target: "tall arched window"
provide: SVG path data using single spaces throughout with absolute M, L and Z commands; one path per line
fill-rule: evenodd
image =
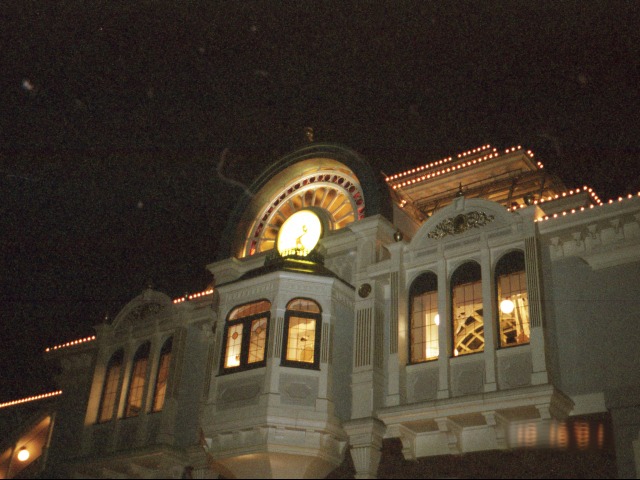
M 453 274 L 451 280 L 453 351 L 454 356 L 469 354 L 484 351 L 484 332 L 483 309 L 481 274 L 481 268 L 479 264 L 473 261 L 469 261 L 457 268 Z
M 169 374 L 169 368 L 171 360 L 172 348 L 172 339 L 170 336 L 164 343 L 160 352 L 160 355 L 154 390 L 152 407 L 151 412 L 157 412 L 163 409 L 166 393 Z
M 229 315 L 226 323 L 224 340 L 222 370 L 227 373 L 244 369 L 264 366 L 266 362 L 266 351 L 271 303 L 266 300 L 262 300 L 234 308 Z
M 284 337 L 286 346 L 283 353 L 281 365 L 306 368 L 319 368 L 319 354 L 321 319 L 321 310 L 319 305 L 313 300 L 302 298 L 297 298 L 290 301 L 287 305 L 285 315 Z
M 120 374 L 123 362 L 123 350 L 121 349 L 112 355 L 107 365 L 106 373 L 100 403 L 98 419 L 99 423 L 107 422 L 113 418 L 118 394 L 118 387 L 120 378 Z
M 143 404 L 143 396 L 150 350 L 150 342 L 145 342 L 139 347 L 134 356 L 126 402 L 124 416 L 130 417 L 139 415 L 142 410 Z
M 500 347 L 507 347 L 528 344 L 530 340 L 530 326 L 524 253 L 520 251 L 513 251 L 500 258 L 496 266 L 495 271 L 500 339 Z
M 418 276 L 411 285 L 410 292 L 410 362 L 415 363 L 437 359 L 439 354 L 438 337 L 438 331 L 439 319 L 438 308 L 437 275 L 432 272 L 427 272 Z

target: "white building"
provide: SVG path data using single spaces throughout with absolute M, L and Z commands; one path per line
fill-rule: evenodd
M 28 441 L 31 423 L 5 441 L 0 463 L 0 478 L 32 475 L 38 471 L 67 478 L 218 478 L 324 478 L 351 458 L 356 478 L 376 478 L 385 441 L 400 440 L 405 460 L 473 452 L 537 448 L 561 451 L 575 444 L 601 448 L 605 440 L 614 443 L 618 477 L 639 478 L 640 467 L 640 197 L 630 196 L 603 204 L 588 186 L 569 190 L 520 146 L 499 151 L 488 145 L 384 178 L 354 151 L 337 145 L 313 143 L 277 161 L 255 181 L 232 213 L 217 260 L 207 266 L 216 281 L 209 290 L 174 300 L 149 288 L 126 305 L 111 323 L 96 327 L 96 336 L 48 349 L 47 359 L 61 362 L 60 393 L 40 416 L 49 433 L 30 443 L 38 452 L 22 464 L 15 458 Z M 570 423 L 571 419 L 605 414 L 611 425 Z

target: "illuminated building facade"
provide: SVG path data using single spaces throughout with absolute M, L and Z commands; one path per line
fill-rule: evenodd
M 283 158 L 257 178 L 232 213 L 217 259 L 207 267 L 216 283 L 208 290 L 174 300 L 150 288 L 134 299 L 109 323 L 96 327 L 96 336 L 47 349 L 46 358 L 61 362 L 60 386 L 44 469 L 49 475 L 70 478 L 147 478 L 191 476 L 197 478 L 319 478 L 336 476 L 349 460 L 356 478 L 374 478 L 385 468 L 384 450 L 394 441 L 405 460 L 419 461 L 430 457 L 531 449 L 604 448 L 604 443 L 615 444 L 617 476 L 636 479 L 640 473 L 640 298 L 640 198 L 636 195 L 605 203 L 587 186 L 571 189 L 545 170 L 530 151 L 517 147 L 500 151 L 488 145 L 381 179 L 358 153 L 338 145 L 313 143 Z M 23 445 L 16 434 L 0 458 L 0 478 L 15 476 L 11 466 Z M 583 418 L 607 418 L 594 423 Z

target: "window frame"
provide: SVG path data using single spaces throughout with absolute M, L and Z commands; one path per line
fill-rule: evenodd
M 525 253 L 520 249 L 516 249 L 504 253 L 497 261 L 494 268 L 494 288 L 495 296 L 494 305 L 497 313 L 496 318 L 498 338 L 497 344 L 499 349 L 510 348 L 531 344 L 531 321 L 529 307 L 529 296 L 527 280 Z M 514 293 L 510 291 L 510 294 L 525 294 L 526 303 L 519 307 L 516 304 L 515 311 L 517 312 L 523 309 L 526 313 L 526 320 L 523 324 L 523 330 L 525 323 L 529 333 L 527 341 L 511 343 L 503 342 L 503 313 L 501 309 L 501 299 L 500 278 L 517 274 L 524 276 L 523 283 L 524 288 Z
M 413 328 L 416 320 L 414 317 L 414 302 L 423 295 L 435 293 L 435 309 L 436 315 L 439 315 L 438 295 L 438 275 L 434 272 L 429 270 L 421 273 L 413 280 L 409 289 L 409 333 L 408 337 L 409 347 L 409 364 L 417 364 L 435 361 L 439 359 L 440 355 L 439 348 L 440 326 L 436 321 L 425 323 L 420 327 Z M 437 348 L 438 354 L 433 357 L 427 357 L 425 350 L 430 343 L 434 342 L 429 340 L 429 331 L 434 324 L 436 327 L 436 333 L 435 344 Z M 423 354 L 420 359 L 414 360 L 414 353 L 418 345 L 422 345 L 421 351 Z M 423 329 L 422 341 L 418 343 L 414 333 L 419 328 Z M 428 313 L 433 313 L 433 307 Z M 426 313 L 422 309 L 420 313 Z
M 316 300 L 306 297 L 295 297 L 288 302 L 285 312 L 283 332 L 283 343 L 281 357 L 281 366 L 314 370 L 320 370 L 320 351 L 321 341 L 322 319 L 322 309 L 320 305 Z M 308 318 L 316 321 L 314 336 L 314 358 L 313 362 L 306 362 L 287 359 L 289 339 L 290 322 L 292 317 L 299 318 Z M 299 300 L 310 301 L 317 306 L 319 312 L 311 312 L 296 310 L 289 308 L 292 303 Z
M 173 342 L 173 337 L 171 336 L 164 341 L 160 350 L 154 382 L 154 386 L 151 405 L 150 406 L 150 413 L 162 412 L 166 399 L 172 358 Z M 156 406 L 159 398 L 160 386 L 159 381 L 161 377 L 163 373 L 165 386 L 162 396 L 161 403 L 159 407 Z M 163 367 L 163 359 L 168 356 L 169 358 L 165 369 Z
M 127 388 L 127 393 L 125 399 L 123 418 L 130 418 L 138 416 L 146 410 L 144 405 L 146 389 L 148 385 L 147 378 L 149 365 L 151 341 L 144 341 L 137 349 L 132 360 L 131 367 L 129 374 L 129 382 Z M 139 394 L 140 406 L 138 412 L 130 411 L 132 398 L 132 394 Z M 143 371 L 137 373 L 142 373 L 142 383 L 140 384 L 138 380 L 140 376 L 135 374 L 138 367 L 144 361 Z
M 124 349 L 119 347 L 111 356 L 107 364 L 101 392 L 96 421 L 97 424 L 104 424 L 114 420 L 117 416 L 117 411 L 119 402 L 120 384 L 123 373 L 124 359 Z M 112 403 L 110 408 L 111 412 L 109 416 L 103 418 L 103 412 L 107 398 L 107 394 L 114 397 L 108 401 Z M 114 379 L 116 387 L 107 391 L 107 387 L 113 384 Z M 117 367 L 115 378 L 111 376 L 112 371 Z
M 484 317 L 484 311 L 480 316 L 482 324 L 482 346 L 474 351 L 456 353 L 456 337 L 457 337 L 455 316 L 456 314 L 456 301 L 455 288 L 469 285 L 475 288 L 477 284 L 480 289 L 480 293 L 479 302 L 475 302 L 476 298 L 475 293 L 472 297 L 472 303 L 479 303 L 483 311 L 484 310 L 483 285 L 482 269 L 480 264 L 474 260 L 467 260 L 460 264 L 452 273 L 449 284 L 450 305 L 451 311 L 449 320 L 451 327 L 450 339 L 451 349 L 451 356 L 456 358 L 485 352 L 486 343 L 484 330 L 487 323 Z M 466 335 L 471 335 L 480 327 L 476 327 Z M 469 318 L 476 318 L 470 314 L 465 321 L 465 325 Z
M 227 317 L 223 334 L 220 369 L 220 374 L 228 374 L 236 372 L 249 370 L 266 366 L 269 336 L 271 312 L 272 303 L 266 299 L 260 299 L 232 307 Z M 262 360 L 250 363 L 248 361 L 251 338 L 251 326 L 254 321 L 263 318 L 266 320 L 265 342 Z M 227 351 L 229 329 L 238 325 L 242 325 L 242 337 L 240 347 L 240 356 L 239 365 L 230 367 L 225 367 Z M 239 310 L 262 302 L 267 302 L 269 306 L 266 310 L 242 317 L 230 319 L 235 312 Z M 248 336 L 245 332 L 249 332 Z

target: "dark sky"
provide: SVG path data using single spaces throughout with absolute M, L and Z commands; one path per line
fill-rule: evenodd
M 518 144 L 532 149 L 548 170 L 561 176 L 569 187 L 590 184 L 604 200 L 638 187 L 640 148 L 640 3 L 611 1 L 397 2 L 341 2 L 35 1 L 19 0 L 0 5 L 0 229 L 2 256 L 0 275 L 0 402 L 50 390 L 53 386 L 40 361 L 43 348 L 90 334 L 107 313 L 112 317 L 150 283 L 173 297 L 204 289 L 211 279 L 204 266 L 215 259 L 216 247 L 227 216 L 240 190 L 233 182 L 248 182 L 270 163 L 304 143 L 304 127 L 313 126 L 316 140 L 342 143 L 363 154 L 377 170 L 392 173 L 488 143 L 503 149 Z

